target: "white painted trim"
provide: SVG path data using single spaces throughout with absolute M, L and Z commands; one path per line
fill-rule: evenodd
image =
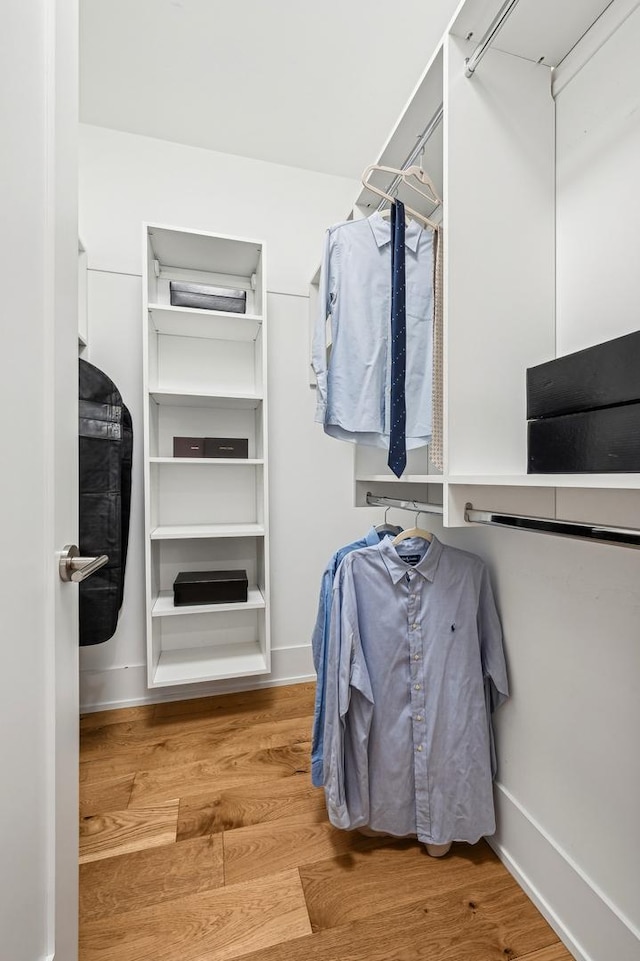
M 315 681 L 315 673 L 306 669 L 311 663 L 311 645 L 302 645 L 272 649 L 272 673 L 262 677 L 254 676 L 193 685 L 176 686 L 169 689 L 146 689 L 146 665 L 142 663 L 131 665 L 112 665 L 98 670 L 86 668 L 81 671 L 87 678 L 86 690 L 91 698 L 92 685 L 89 679 L 92 675 L 98 680 L 93 690 L 99 693 L 95 700 L 81 703 L 80 709 L 83 714 L 178 700 L 186 700 L 199 697 L 267 688 Z M 125 696 L 120 696 L 120 692 L 125 692 Z
M 285 678 L 262 680 L 258 681 L 251 678 L 247 678 L 235 684 L 215 689 L 203 686 L 197 692 L 192 689 L 185 693 L 172 691 L 167 693 L 159 689 L 150 690 L 147 696 L 123 700 L 104 701 L 89 705 L 82 706 L 81 711 L 84 715 L 105 710 L 110 710 L 183 700 L 230 693 L 236 693 L 253 690 L 298 684 L 315 681 L 315 674 Z
M 498 831 L 488 842 L 504 864 L 556 932 L 577 961 L 601 961 L 605 958 L 614 958 L 618 961 L 637 961 L 640 951 L 640 932 L 636 927 L 573 859 L 502 784 L 496 783 L 495 794 Z

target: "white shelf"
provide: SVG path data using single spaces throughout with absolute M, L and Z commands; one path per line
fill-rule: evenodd
M 262 317 L 258 315 L 213 311 L 166 305 L 153 304 L 148 307 L 152 326 L 158 334 L 221 340 L 244 341 L 252 341 L 256 339 L 262 323 Z
M 252 393 L 241 393 L 215 392 L 207 393 L 186 391 L 178 391 L 166 388 L 151 388 L 148 395 L 158 404 L 170 406 L 197 407 L 212 407 L 234 409 L 256 409 L 263 400 L 262 394 Z
M 259 268 L 263 246 L 261 242 L 232 236 L 200 231 L 193 231 L 160 224 L 148 224 L 147 227 L 153 256 L 158 260 L 161 268 L 176 268 L 207 272 L 213 271 L 231 276 L 250 278 Z
M 263 525 L 253 523 L 247 524 L 180 525 L 160 526 L 153 528 L 150 533 L 151 541 L 162 540 L 170 540 L 214 538 L 263 537 L 266 533 Z
M 537 63 L 541 60 L 548 66 L 557 66 L 609 5 L 610 0 L 583 0 L 579 3 L 558 4 L 556 0 L 537 0 L 533 4 L 520 4 L 502 28 L 493 46 L 497 49 Z M 481 37 L 487 29 L 494 15 L 494 5 L 488 4 L 483 0 L 469 0 L 461 9 L 453 25 L 452 32 L 463 39 L 472 33 L 474 39 Z
M 442 484 L 444 479 L 442 474 L 406 474 L 399 478 L 395 477 L 390 471 L 388 474 L 380 474 L 357 476 L 355 481 L 362 482 L 378 483 L 382 482 L 394 484 L 411 483 L 417 483 Z
M 153 676 L 153 687 L 167 686 L 200 681 L 211 681 L 250 675 L 264 674 L 268 672 L 267 659 L 258 642 L 244 644 L 169 650 L 162 651 Z
M 640 473 L 629 474 L 625 473 L 615 473 L 597 474 L 578 473 L 574 474 L 536 474 L 514 475 L 452 475 L 446 478 L 447 482 L 452 485 L 501 486 L 526 487 L 610 489 L 640 489 Z
M 264 459 L 240 458 L 212 458 L 168 457 L 150 457 L 148 461 L 152 464 L 205 465 L 228 466 L 257 466 L 264 465 Z
M 188 605 L 174 606 L 173 591 L 162 591 L 153 603 L 152 610 L 153 617 L 210 613 L 219 613 L 248 610 L 255 610 L 264 609 L 266 604 L 263 594 L 258 588 L 250 588 L 248 592 L 248 598 L 246 602 Z

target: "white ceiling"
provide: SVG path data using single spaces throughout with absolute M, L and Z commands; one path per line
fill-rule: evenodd
M 81 118 L 83 122 L 238 155 L 357 178 L 366 164 L 375 160 L 454 11 L 458 0 L 404 0 L 400 6 L 377 0 L 165 0 L 81 0 Z

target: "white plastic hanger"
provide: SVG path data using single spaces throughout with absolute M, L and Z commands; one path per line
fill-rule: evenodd
M 373 164 L 367 167 L 362 176 L 362 182 L 364 187 L 389 202 L 394 203 L 395 197 L 370 183 L 369 178 L 372 172 L 379 171 L 394 174 L 405 184 L 430 202 L 434 208 L 441 206 L 442 202 L 438 195 L 432 180 L 421 166 L 413 165 L 405 169 Z M 438 230 L 438 225 L 433 221 L 410 206 L 405 205 L 405 213 L 417 219 L 434 230 Z M 412 178 L 416 180 L 420 185 L 426 187 L 428 192 L 418 187 Z
M 412 538 L 419 538 L 431 542 L 433 538 L 432 533 L 417 526 L 419 514 L 422 512 L 418 511 L 416 514 L 414 527 L 404 530 L 393 539 L 392 544 L 395 546 L 407 539 Z
M 376 532 L 379 534 L 390 534 L 396 535 L 402 532 L 403 528 L 397 525 L 393 525 L 387 522 L 387 515 L 390 508 L 388 506 L 385 510 L 383 523 L 375 527 Z

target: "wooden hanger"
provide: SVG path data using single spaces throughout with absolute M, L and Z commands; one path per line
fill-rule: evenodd
M 380 171 L 394 174 L 405 184 L 430 202 L 434 208 L 441 206 L 442 202 L 438 195 L 432 180 L 426 173 L 421 166 L 413 165 L 405 169 L 373 164 L 367 167 L 362 176 L 362 183 L 365 188 L 391 203 L 395 202 L 395 197 L 370 183 L 368 179 L 373 171 Z M 410 206 L 405 205 L 405 213 L 417 219 L 434 230 L 438 230 L 438 225 L 433 221 Z M 428 193 L 421 189 L 411 178 L 415 178 L 419 184 L 427 188 Z
M 415 526 L 402 531 L 393 539 L 392 544 L 395 546 L 407 539 L 415 537 L 431 542 L 433 538 L 432 533 L 417 526 L 418 517 L 421 512 L 416 512 Z

